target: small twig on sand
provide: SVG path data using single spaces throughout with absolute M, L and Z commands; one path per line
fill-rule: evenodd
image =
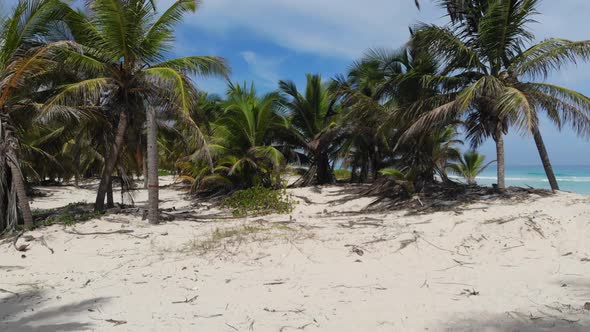
M 274 313 L 292 313 L 301 314 L 306 310 L 304 309 L 284 310 L 280 310 L 264 308 L 263 310 L 267 312 Z
M 235 331 L 239 331 L 237 328 L 227 323 L 224 324 L 231 328 L 235 330 Z
M 199 296 L 200 295 L 197 295 L 189 299 L 186 299 L 182 301 L 175 301 L 171 303 L 173 304 L 190 303 L 191 303 L 196 300 Z
M 491 223 L 502 224 L 507 223 L 515 220 L 521 218 L 521 216 L 514 216 L 506 219 L 502 218 L 500 218 L 492 219 L 484 221 L 483 224 L 493 224 Z
M 315 204 L 315 203 L 311 201 L 308 197 L 296 195 L 292 195 L 292 196 L 302 200 L 303 201 L 307 204 Z
M 503 248 L 503 250 L 508 250 L 517 248 L 525 246 L 526 245 L 522 244 L 520 245 L 519 245 L 508 247 Z
M 274 281 L 276 282 L 271 282 L 265 283 L 262 285 L 280 285 L 286 283 L 283 281 Z
M 223 314 L 215 314 L 206 316 L 195 315 L 194 317 L 199 318 L 214 318 L 223 316 Z
M 545 238 L 545 237 L 540 226 L 534 221 L 532 217 L 528 217 L 528 222 L 525 223 L 528 225 L 543 238 Z
M 127 321 L 121 320 L 108 319 L 104 321 L 114 324 L 114 326 L 122 325 L 127 323 Z
M 290 329 L 303 330 L 310 325 L 314 325 L 319 326 L 319 325 L 315 319 L 314 318 L 313 322 L 308 323 L 298 327 L 288 326 L 284 326 L 280 328 L 279 332 L 282 332 L 286 330 L 286 329 Z

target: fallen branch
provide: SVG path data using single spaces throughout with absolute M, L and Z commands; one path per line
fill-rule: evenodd
M 108 232 L 79 232 L 75 230 L 73 231 L 64 230 L 64 232 L 71 234 L 78 235 L 85 235 L 83 236 L 90 235 L 101 235 L 120 234 L 127 234 L 135 232 L 132 230 L 120 230 Z

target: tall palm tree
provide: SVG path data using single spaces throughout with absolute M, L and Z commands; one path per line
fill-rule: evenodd
M 173 59 L 166 58 L 174 40 L 174 26 L 179 23 L 185 13 L 196 11 L 198 0 L 177 0 L 166 10 L 161 13 L 157 12 L 153 0 L 97 0 L 86 2 L 86 12 L 82 14 L 72 10 L 67 18 L 76 41 L 80 44 L 81 52 L 68 52 L 68 63 L 86 73 L 86 79 L 67 85 L 45 105 L 46 110 L 67 111 L 62 106 L 77 106 L 91 100 L 103 100 L 102 105 L 116 111 L 118 118 L 114 142 L 106 160 L 96 198 L 95 207 L 96 211 L 105 211 L 104 199 L 108 188 L 112 181 L 111 177 L 125 143 L 128 126 L 146 113 L 146 103 L 164 105 L 170 110 L 179 112 L 181 118 L 190 122 L 190 118 L 186 116 L 194 106 L 196 94 L 190 75 L 226 75 L 230 70 L 222 58 L 211 56 L 190 56 Z M 150 222 L 157 222 L 157 196 L 158 180 L 156 175 L 149 179 L 150 197 Z M 148 153 L 148 169 L 157 169 L 155 155 L 155 144 L 151 144 Z M 151 131 L 148 135 L 152 143 L 156 126 L 150 126 Z M 196 124 L 191 123 L 196 129 L 195 134 L 201 134 Z
M 55 50 L 64 45 L 59 42 L 53 42 L 49 36 L 54 22 L 63 15 L 64 6 L 58 0 L 20 0 L 7 17 L 0 17 L 0 201 L 0 230 L 15 226 L 20 212 L 25 227 L 30 227 L 34 224 L 28 199 L 26 194 L 25 179 L 20 167 L 19 140 L 17 133 L 19 124 L 13 122 L 13 113 L 34 106 L 34 97 L 43 86 L 43 76 L 55 67 Z
M 333 143 L 340 134 L 340 129 L 335 121 L 338 110 L 336 99 L 332 97 L 327 86 L 323 83 L 320 75 L 307 74 L 307 85 L 303 95 L 292 81 L 279 81 L 279 87 L 287 100 L 286 106 L 289 112 L 290 133 L 294 144 L 305 151 L 309 160 L 309 170 L 297 185 L 324 184 L 330 183 L 334 180 L 331 163 L 331 154 L 335 153 L 336 148 Z
M 524 50 L 524 45 L 533 41 L 533 36 L 527 26 L 537 12 L 538 0 L 472 0 L 461 2 L 463 7 L 451 7 L 454 11 L 449 12 L 452 22 L 447 27 L 422 26 L 415 36 L 413 42 L 435 52 L 439 60 L 446 64 L 444 75 L 431 77 L 427 82 L 444 87 L 446 101 L 417 121 L 414 129 L 427 127 L 433 124 L 459 118 L 465 119 L 468 124 L 468 134 L 475 146 L 486 137 L 492 137 L 496 144 L 498 183 L 500 189 L 505 188 L 504 135 L 511 125 L 533 134 L 553 190 L 558 188 L 538 127 L 538 117 L 544 112 L 559 127 L 569 123 L 579 134 L 588 135 L 590 128 L 590 99 L 580 93 L 561 87 L 545 83 L 523 82 L 522 79 L 544 77 L 552 70 L 560 68 L 567 62 L 590 59 L 590 41 L 575 42 L 561 39 L 549 39 Z M 444 1 L 445 6 L 459 1 Z

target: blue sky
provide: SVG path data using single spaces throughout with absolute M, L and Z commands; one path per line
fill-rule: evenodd
M 260 90 L 275 90 L 277 79 L 291 79 L 303 88 L 305 72 L 320 73 L 326 78 L 345 72 L 352 61 L 363 54 L 367 48 L 376 47 L 398 48 L 408 39 L 408 26 L 420 22 L 446 22 L 443 11 L 433 5 L 434 1 L 423 0 L 422 10 L 418 11 L 411 0 L 374 0 L 368 1 L 334 0 L 204 0 L 198 12 L 187 19 L 178 30 L 178 55 L 193 54 L 213 54 L 226 57 L 231 63 L 233 71 L 232 80 L 254 80 Z M 572 39 L 588 39 L 586 14 L 590 12 L 590 1 L 584 0 L 552 1 L 546 0 L 541 3 L 538 24 L 530 25 L 539 40 L 550 37 L 558 37 Z M 578 138 L 566 128 L 560 132 L 544 121 L 541 129 L 554 164 L 568 165 L 590 164 L 590 145 L 587 140 Z M 532 138 L 512 132 L 507 138 L 507 164 L 512 165 L 527 165 L 540 163 Z M 552 76 L 547 81 L 576 89 L 590 96 L 590 65 L 583 64 L 572 66 Z M 224 82 L 213 80 L 198 80 L 200 87 L 208 91 L 222 93 L 225 88 Z M 492 159 L 496 151 L 492 142 L 487 142 L 480 150 Z M 159 0 L 161 6 L 169 4 L 172 0 Z
M 320 73 L 326 79 L 345 72 L 353 60 L 361 56 L 366 49 L 374 47 L 398 48 L 408 39 L 408 26 L 419 22 L 438 23 L 446 22 L 443 11 L 433 5 L 434 0 L 422 0 L 423 5 L 420 11 L 415 8 L 413 0 L 203 0 L 196 14 L 187 17 L 177 30 L 177 43 L 172 55 L 217 55 L 225 57 L 230 63 L 233 71 L 232 81 L 254 81 L 261 92 L 275 89 L 278 79 L 292 79 L 303 89 L 305 73 Z M 543 0 L 539 9 L 542 14 L 535 17 L 539 23 L 530 25 L 539 40 L 549 37 L 558 37 L 577 40 L 589 38 L 587 16 L 590 11 L 590 0 L 571 0 L 565 1 Z M 587 140 L 578 138 L 566 127 L 560 132 L 547 123 L 542 122 L 542 132 L 554 164 L 569 165 L 590 165 L 590 145 Z M 528 165 L 540 163 L 532 138 L 510 132 L 506 142 L 508 165 Z M 549 82 L 566 86 L 590 96 L 590 64 L 571 65 L 564 70 L 549 77 Z M 199 78 L 197 83 L 201 89 L 215 93 L 224 93 L 225 81 Z M 494 156 L 494 145 L 489 141 L 480 150 L 490 158 Z M 167 7 L 174 0 L 156 0 L 160 9 Z

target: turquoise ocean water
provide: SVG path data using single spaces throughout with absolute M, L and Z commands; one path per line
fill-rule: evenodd
M 574 192 L 582 194 L 590 195 L 590 166 L 553 166 L 561 190 Z M 528 185 L 535 188 L 550 188 L 544 170 L 542 166 L 506 166 L 506 184 L 509 186 L 519 186 L 524 187 Z M 496 171 L 495 164 L 491 164 L 477 179 L 479 185 L 490 185 L 496 182 Z

